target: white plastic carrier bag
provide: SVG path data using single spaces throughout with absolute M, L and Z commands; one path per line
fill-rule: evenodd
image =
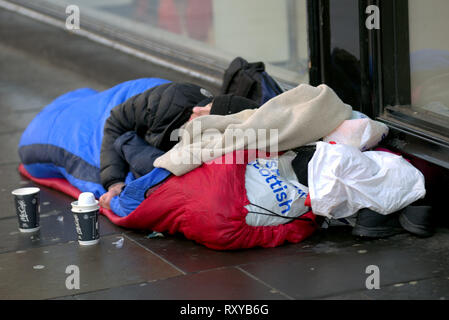
M 364 151 L 374 148 L 388 135 L 389 129 L 386 125 L 380 122 L 367 118 L 346 120 L 335 130 L 327 136 L 323 138 L 324 143 L 333 141 L 339 144 L 350 145 Z
M 318 141 L 316 151 L 308 166 L 308 180 L 311 203 L 313 212 L 318 215 L 337 219 L 349 217 L 353 215 L 363 208 L 368 208 L 380 214 L 387 215 L 395 212 L 424 197 L 426 193 L 423 174 L 400 156 L 385 152 L 376 151 L 362 152 L 354 147 L 343 145 L 333 145 Z
M 245 176 L 245 185 L 248 199 L 251 204 L 244 207 L 249 211 L 246 217 L 246 224 L 253 226 L 274 226 L 290 222 L 293 220 L 286 217 L 298 217 L 310 211 L 310 208 L 304 205 L 308 192 L 308 188 L 299 183 L 293 170 L 291 163 L 296 155 L 294 152 L 290 151 L 277 158 L 269 159 L 265 159 L 259 158 L 254 161 L 247 164 Z

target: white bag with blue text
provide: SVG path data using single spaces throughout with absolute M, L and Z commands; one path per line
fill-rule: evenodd
M 248 199 L 251 203 L 244 207 L 248 209 L 246 220 L 246 224 L 253 226 L 274 226 L 287 223 L 310 211 L 310 208 L 304 205 L 308 192 L 308 188 L 299 183 L 293 170 L 291 163 L 295 157 L 295 153 L 290 151 L 277 158 L 267 159 L 259 158 L 252 162 L 248 163 L 245 175 L 245 185 Z

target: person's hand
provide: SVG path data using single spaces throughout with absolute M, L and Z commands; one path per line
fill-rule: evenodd
M 112 198 L 120 194 L 122 189 L 122 188 L 125 184 L 121 182 L 119 182 L 109 187 L 108 192 L 107 192 L 100 197 L 99 202 L 100 206 L 107 209 L 110 209 L 110 202 Z
M 189 120 L 192 120 L 201 116 L 208 115 L 209 115 L 211 111 L 212 103 L 209 103 L 209 104 L 203 107 L 197 106 L 193 108 L 193 112 Z

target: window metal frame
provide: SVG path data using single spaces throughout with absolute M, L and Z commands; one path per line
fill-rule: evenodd
M 360 42 L 362 81 L 362 102 L 361 111 L 374 118 L 387 124 L 390 129 L 390 134 L 383 144 L 400 151 L 426 160 L 449 169 L 449 119 L 442 119 L 421 111 L 411 106 L 411 86 L 408 1 L 409 0 L 359 0 Z M 366 14 L 365 10 L 368 5 L 375 5 L 379 7 L 380 13 L 381 26 L 379 30 L 374 29 L 368 30 L 365 25 Z
M 361 81 L 361 100 L 360 111 L 375 119 L 385 123 L 389 126 L 391 132 L 383 144 L 398 151 L 418 157 L 443 167 L 449 168 L 449 120 L 438 118 L 411 106 L 411 90 L 410 57 L 408 0 L 358 0 L 359 15 L 360 55 Z M 332 31 L 330 25 L 329 0 L 308 0 L 307 4 L 308 10 L 309 45 L 310 55 L 309 77 L 311 85 L 331 84 L 330 53 L 330 36 Z M 380 10 L 380 29 L 367 30 L 365 23 L 367 17 L 366 8 L 370 5 L 376 5 Z

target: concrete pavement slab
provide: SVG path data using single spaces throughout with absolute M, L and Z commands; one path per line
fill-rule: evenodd
M 122 247 L 116 247 L 117 236 L 102 237 L 99 244 L 86 247 L 80 246 L 77 242 L 60 244 L 38 248 L 34 248 L 22 251 L 0 254 L 0 299 L 47 299 L 115 287 L 177 276 L 183 274 L 155 255 L 129 240 L 125 240 Z M 69 290 L 66 286 L 66 279 L 71 273 L 66 273 L 67 267 L 73 265 L 79 267 L 80 289 Z
M 141 299 L 164 300 L 235 300 L 239 299 L 252 300 L 284 300 L 289 298 L 278 291 L 268 287 L 248 276 L 236 268 L 224 268 L 177 277 L 129 286 L 110 289 L 93 293 L 75 296 L 74 298 L 79 300 L 90 299 Z

